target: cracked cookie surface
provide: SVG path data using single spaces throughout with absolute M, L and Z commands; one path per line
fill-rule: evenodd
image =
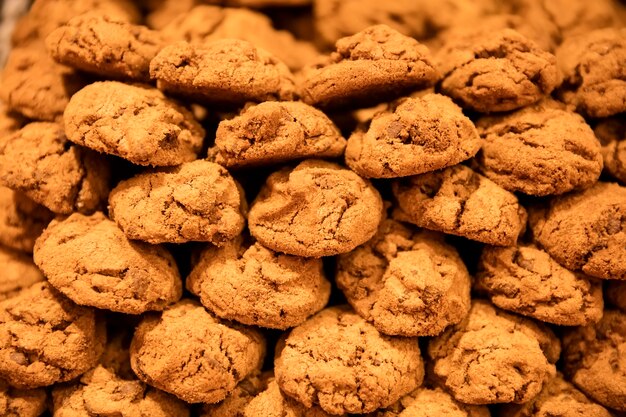
M 0 186 L 0 244 L 19 251 L 32 252 L 37 237 L 42 233 L 46 226 L 54 216 L 49 210 L 33 201 L 22 193 L 14 191 L 6 187 Z
M 0 301 L 10 298 L 17 295 L 23 290 L 38 282 L 44 281 L 45 277 L 33 262 L 32 256 L 1 246 L 0 247 L 0 263 L 3 267 L 0 277 Z
M 47 392 L 43 389 L 22 390 L 11 387 L 4 381 L 0 380 L 0 415 L 7 417 L 38 417 L 46 411 L 47 407 L 46 401 L 47 399 Z
M 623 184 L 626 184 L 626 122 L 625 118 L 616 117 L 603 120 L 594 128 L 594 133 L 599 140 L 602 146 L 601 151 L 604 162 L 604 170 Z
M 316 405 L 311 407 L 307 407 L 282 393 L 276 381 L 272 380 L 267 384 L 267 388 L 253 397 L 243 410 L 241 417 L 256 417 L 260 416 L 269 417 L 332 417 L 332 415 L 326 412 Z
M 203 404 L 199 412 L 198 417 L 244 417 L 246 408 L 249 404 L 256 396 L 267 388 L 267 383 L 270 372 L 254 372 L 238 384 L 234 390 L 222 401 L 216 404 Z M 263 412 L 254 416 L 263 415 L 266 417 L 274 417 L 264 409 Z M 275 417 L 283 417 L 279 415 Z

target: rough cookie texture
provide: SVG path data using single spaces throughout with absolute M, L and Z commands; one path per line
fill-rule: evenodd
M 261 392 L 267 388 L 267 381 L 268 377 L 267 373 L 254 372 L 238 384 L 234 390 L 222 401 L 216 404 L 204 404 L 199 412 L 198 417 L 243 417 L 248 404 Z M 264 409 L 262 415 L 266 417 L 275 417 L 268 414 L 267 409 Z
M 512 29 L 504 29 L 499 31 L 484 33 L 479 31 L 474 35 L 469 35 L 449 39 L 439 51 L 436 57 L 443 76 L 439 86 L 442 92 L 456 100 L 462 107 L 486 113 L 513 110 L 534 103 L 553 90 L 560 82 L 555 56 L 541 49 L 532 41 Z
M 16 389 L 11 387 L 4 381 L 0 380 L 0 415 L 7 417 L 37 417 L 44 413 L 47 409 L 46 402 L 47 396 L 46 391 L 42 389 L 24 390 Z
M 36 283 L 45 280 L 43 275 L 33 262 L 32 257 L 23 253 L 0 246 L 0 263 L 3 267 L 0 276 L 0 301 L 10 298 L 19 294 L 22 290 L 31 286 Z
M 109 197 L 109 214 L 129 238 L 155 243 L 167 242 L 180 243 L 188 241 L 207 241 L 217 245 L 221 245 L 237 236 L 243 229 L 244 223 L 245 200 L 242 191 L 226 169 L 214 163 L 203 160 L 198 160 L 175 167 L 138 175 L 130 179 L 120 182 L 112 191 Z
M 125 84 L 113 81 L 91 83 L 72 97 L 64 113 L 65 133 L 71 141 L 103 153 L 113 154 L 140 165 L 167 166 L 194 160 L 202 145 L 205 132 L 189 110 L 164 96 L 159 90 L 146 86 Z
M 531 320 L 499 311 L 486 301 L 474 300 L 469 314 L 463 322 L 448 329 L 442 335 L 430 340 L 428 348 L 429 355 L 434 362 L 434 373 L 441 383 L 458 401 L 469 404 L 518 403 L 527 402 L 540 392 L 544 383 L 555 375 L 556 369 L 553 364 L 558 359 L 560 351 L 559 341 L 547 327 L 542 327 Z
M 68 141 L 61 125 L 47 122 L 33 122 L 11 135 L 0 140 L 0 181 L 5 185 L 24 194 L 36 202 L 56 213 L 69 214 L 75 211 L 89 213 L 97 209 L 106 198 L 109 192 L 110 171 L 108 161 L 93 151 L 74 145 Z
M 626 188 L 613 183 L 598 182 L 592 187 L 579 193 L 572 193 L 552 199 L 548 204 L 531 207 L 529 221 L 535 241 L 559 263 L 570 270 L 579 270 L 594 277 L 608 279 L 626 279 L 626 218 Z
M 613 28 L 606 28 L 566 38 L 556 52 L 558 64 L 564 76 L 563 83 L 557 93 L 558 97 L 568 104 L 572 105 L 581 113 L 590 117 L 606 117 L 626 111 L 626 28 L 617 29 Z
M 145 317 L 136 329 L 131 346 L 131 365 L 133 370 L 141 380 L 155 387 L 171 393 L 183 400 L 192 403 L 215 403 L 222 400 L 247 376 L 260 367 L 264 355 L 265 345 L 261 335 L 255 330 L 249 329 L 219 320 L 197 303 L 190 300 L 183 300 L 167 309 L 160 315 L 150 315 Z
M 312 257 L 330 256 L 349 251 L 370 239 L 375 233 L 382 216 L 382 200 L 377 190 L 367 181 L 362 179 L 356 174 L 333 163 L 316 160 L 307 160 L 292 168 L 285 168 L 269 176 L 264 186 L 250 208 L 248 219 L 250 233 L 263 245 L 273 250 L 299 256 Z
M 613 310 L 605 310 L 603 317 L 597 324 L 584 327 L 577 328 L 564 335 L 563 340 L 564 351 L 563 360 L 565 375 L 580 389 L 596 401 L 605 406 L 621 411 L 626 411 L 626 357 L 623 353 L 626 349 L 626 314 Z
M 371 240 L 349 253 L 340 255 L 337 262 L 336 282 L 357 313 L 371 323 L 382 333 L 390 335 L 411 336 L 431 336 L 439 334 L 449 325 L 459 323 L 469 311 L 471 281 L 466 267 L 454 248 L 444 243 L 442 236 L 432 232 L 418 232 L 393 220 L 387 219 L 381 222 L 377 233 Z
M 209 246 L 203 250 L 186 283 L 188 290 L 199 296 L 203 305 L 219 317 L 249 325 L 253 325 L 271 328 L 284 329 L 298 325 L 325 306 L 330 294 L 330 283 L 325 279 L 322 260 L 280 254 L 264 247 L 257 242 L 247 242 L 240 236 L 220 248 Z
M 604 295 L 608 303 L 618 308 L 624 312 L 626 312 L 626 281 L 610 281 L 606 283 Z
M 439 75 L 431 61 L 429 49 L 412 38 L 405 36 L 385 25 L 376 25 L 368 28 L 352 36 L 343 38 L 336 42 L 336 51 L 316 65 L 305 68 L 302 75 L 304 80 L 301 86 L 303 101 L 317 107 L 332 109 L 351 107 L 365 107 L 393 99 L 415 90 L 432 86 Z
M 331 414 L 329 414 L 316 405 L 310 407 L 306 407 L 302 404 L 283 394 L 275 380 L 273 380 L 268 384 L 266 389 L 254 397 L 244 409 L 241 417 L 257 417 L 259 416 L 270 417 L 331 417 Z
M 36 239 L 43 231 L 54 215 L 49 210 L 33 201 L 20 192 L 16 192 L 6 187 L 0 186 L 0 244 L 16 250 L 27 252 L 32 252 Z
M 462 165 L 458 165 L 442 170 L 397 180 L 392 185 L 393 193 L 398 204 L 393 213 L 394 218 L 412 223 L 422 227 L 464 237 L 493 245 L 506 246 L 514 245 L 518 237 L 525 227 L 527 215 L 525 210 L 519 203 L 515 195 L 501 188 L 490 180 Z
M 68 23 L 52 32 L 46 39 L 46 46 L 52 57 L 58 62 L 80 70 L 110 78 L 123 79 L 128 79 L 146 82 L 150 80 L 149 70 L 150 61 L 165 44 L 159 32 L 123 21 L 113 19 L 98 12 L 84 14 L 71 19 Z
M 600 150 L 600 145 L 592 130 L 581 116 L 561 108 L 554 102 L 547 100 L 503 116 L 482 117 L 476 125 L 483 142 L 481 151 L 477 155 L 476 162 L 481 173 L 507 190 L 538 196 L 563 193 L 574 190 L 588 188 L 598 180 L 603 166 L 603 160 Z
M 602 287 L 600 283 L 580 273 L 570 271 L 562 267 L 544 251 L 531 244 L 505 248 L 488 246 L 484 248 L 478 265 L 479 271 L 476 276 L 476 286 L 487 293 L 495 305 L 503 309 L 511 311 L 546 322 L 566 326 L 579 326 L 597 322 L 602 316 L 603 306 Z
M 230 168 L 275 164 L 291 160 L 316 157 L 321 158 L 333 158 L 342 156 L 346 143 L 339 130 L 329 118 L 319 110 L 300 102 L 265 102 L 260 104 L 248 106 L 236 117 L 220 122 L 216 133 L 215 144 L 217 148 L 216 162 Z
M 151 310 L 161 310 L 182 297 L 182 284 L 175 261 L 169 252 L 163 247 L 128 240 L 121 230 L 100 212 L 88 216 L 76 213 L 63 220 L 53 220 L 36 242 L 34 253 L 35 264 L 43 271 L 51 285 L 78 304 L 130 314 L 138 314 Z
M 626 120 L 622 117 L 616 117 L 603 120 L 595 127 L 594 132 L 596 136 L 600 141 L 602 146 L 601 151 L 604 162 L 604 170 L 619 181 L 626 184 Z
M 150 64 L 150 73 L 152 78 L 157 80 L 157 86 L 165 91 L 217 106 L 222 105 L 239 106 L 249 101 L 254 102 L 281 100 L 292 100 L 296 97 L 293 76 L 286 65 L 269 53 L 247 41 L 235 39 L 219 39 L 199 45 L 182 41 L 163 48 Z
M 42 282 L 33 285 L 16 296 L 0 302 L 0 377 L 16 388 L 25 389 L 47 386 L 73 379 L 95 366 L 104 349 L 106 334 L 104 323 L 97 318 L 94 310 L 79 306 L 57 292 L 48 283 Z
M 403 396 L 421 385 L 424 376 L 423 363 L 416 339 L 389 337 L 381 334 L 372 326 L 346 306 L 327 308 L 292 330 L 277 351 L 275 362 L 276 381 L 283 392 L 308 407 L 318 404 L 323 410 L 331 414 L 354 413 L 367 413 L 392 404 Z
M 386 110 L 375 115 L 367 127 L 355 131 L 348 141 L 345 159 L 348 166 L 360 175 L 365 177 L 384 178 L 401 177 L 420 174 L 454 165 L 472 157 L 479 151 L 482 142 L 471 120 L 462 114 L 462 110 L 447 97 L 429 93 L 421 97 L 402 99 L 394 103 Z

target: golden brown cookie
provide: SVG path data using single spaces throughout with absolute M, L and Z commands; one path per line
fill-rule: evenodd
M 247 406 L 256 396 L 267 388 L 267 381 L 269 377 L 268 373 L 253 372 L 238 384 L 234 390 L 222 401 L 216 404 L 203 404 L 197 417 L 244 417 Z M 266 408 L 261 415 L 268 417 L 274 417 L 269 415 Z
M 510 246 L 515 244 L 526 223 L 526 211 L 519 203 L 515 195 L 503 189 L 487 178 L 462 165 L 458 165 L 442 170 L 397 180 L 392 185 L 393 194 L 398 204 L 392 215 L 395 219 L 409 222 L 428 229 L 435 230 L 498 246 Z
M 122 231 L 99 211 L 90 216 L 75 213 L 66 218 L 52 221 L 37 241 L 34 252 L 35 263 L 44 273 L 51 285 L 78 304 L 130 314 L 140 314 L 146 311 L 161 310 L 180 299 L 182 292 L 182 284 L 176 264 L 171 254 L 163 247 L 128 240 Z
M 353 172 L 333 163 L 317 160 L 307 160 L 292 168 L 285 168 L 269 176 L 264 186 L 250 208 L 248 219 L 250 232 L 261 244 L 273 250 L 299 256 L 312 257 L 330 256 L 348 252 L 371 238 L 375 233 L 382 216 L 382 200 L 377 190 L 367 181 L 361 178 Z
M 401 99 L 391 104 L 387 110 L 377 113 L 366 127 L 356 130 L 349 139 L 345 157 L 346 164 L 361 176 L 377 178 L 389 178 L 415 175 L 455 165 L 474 156 L 479 151 L 482 142 L 471 120 L 464 116 L 460 108 L 447 97 L 437 94 L 429 93 L 419 97 Z
M 38 282 L 44 281 L 45 279 L 42 273 L 33 262 L 32 256 L 1 246 L 0 247 L 0 263 L 3 267 L 0 277 L 0 301 L 16 296 L 23 290 Z
M 108 196 L 110 173 L 108 161 L 102 156 L 91 150 L 77 146 L 68 141 L 61 124 L 47 122 L 32 122 L 16 132 L 0 140 L 0 181 L 5 185 L 24 194 L 36 202 L 56 213 L 69 214 L 75 211 L 86 213 L 94 212 Z
M 65 132 L 68 138 L 73 142 L 103 153 L 107 153 L 121 157 L 139 165 L 166 166 L 175 165 L 194 160 L 202 145 L 205 132 L 189 110 L 176 102 L 165 97 L 163 93 L 151 87 L 139 85 L 130 85 L 114 81 L 92 83 L 73 95 L 64 113 Z
M 626 312 L 626 281 L 621 281 L 611 280 L 606 283 L 605 288 L 604 295 L 608 303 L 616 307 L 625 312 Z
M 292 330 L 277 351 L 274 364 L 277 383 L 283 392 L 309 408 L 316 404 L 329 414 L 355 413 L 367 413 L 392 404 L 421 384 L 424 376 L 423 364 L 417 339 L 384 336 L 347 306 L 327 308 Z
M 257 417 L 261 416 L 268 417 L 332 417 L 332 415 L 326 412 L 317 405 L 307 407 L 282 393 L 276 381 L 272 379 L 268 384 L 266 389 L 259 393 L 253 398 L 249 402 L 243 409 L 240 417 Z
M 43 231 L 54 215 L 49 210 L 33 201 L 20 192 L 16 192 L 6 187 L 0 186 L 0 244 L 19 251 L 32 252 L 36 239 Z
M 216 132 L 215 145 L 217 149 L 216 162 L 230 168 L 234 168 L 274 164 L 296 159 L 313 158 L 336 158 L 343 154 L 346 143 L 339 130 L 325 114 L 315 108 L 300 102 L 265 102 L 260 104 L 247 106 L 237 117 L 221 121 Z
M 604 161 L 604 170 L 622 183 L 626 183 L 626 120 L 622 117 L 618 117 L 609 118 L 602 121 L 594 127 L 594 133 L 599 140 L 602 146 L 601 151 Z
M 10 386 L 4 381 L 0 380 L 0 415 L 7 417 L 38 417 L 46 411 L 47 407 L 46 403 L 47 397 L 46 391 L 42 389 L 23 390 L 14 388 Z

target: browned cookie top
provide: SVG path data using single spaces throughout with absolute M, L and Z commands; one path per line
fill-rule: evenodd
M 47 407 L 46 401 L 47 399 L 47 392 L 43 389 L 22 390 L 14 388 L 10 386 L 4 381 L 0 379 L 0 415 L 7 417 L 38 417 L 46 411 Z
M 0 263 L 3 267 L 0 277 L 0 301 L 16 296 L 23 290 L 38 282 L 46 280 L 42 273 L 33 262 L 32 256 L 1 246 L 0 247 Z
M 46 226 L 54 216 L 49 210 L 33 201 L 22 193 L 14 191 L 6 187 L 0 186 L 0 244 L 4 245 L 10 248 L 26 252 L 32 252 L 36 239 L 42 232 Z
M 622 183 L 626 183 L 626 118 L 617 116 L 612 118 L 605 119 L 595 126 L 594 133 L 599 140 L 602 146 L 601 151 L 604 161 L 604 170 Z

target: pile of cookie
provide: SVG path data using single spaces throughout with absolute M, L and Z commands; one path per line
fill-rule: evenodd
M 15 28 L 10 56 L 0 79 L 0 416 L 210 416 L 529 417 L 626 415 L 626 5 L 613 0 L 446 0 L 221 0 L 37 0 Z

